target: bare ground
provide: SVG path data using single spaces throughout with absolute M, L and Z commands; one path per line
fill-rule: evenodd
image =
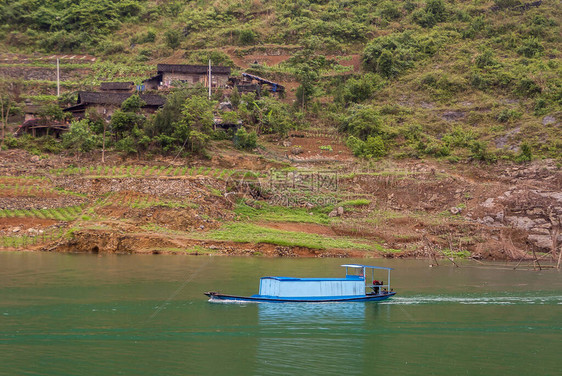
M 96 157 L 51 156 L 36 158 L 23 151 L 0 151 L 0 202 L 4 203 L 0 209 L 30 209 L 30 200 L 52 207 L 66 207 L 79 201 L 83 208 L 82 214 L 68 221 L 21 216 L 0 218 L 0 236 L 13 238 L 63 228 L 67 234 L 52 241 L 38 241 L 23 248 L 62 252 L 135 253 L 257 255 L 291 257 L 442 257 L 445 253 L 468 254 L 473 258 L 516 260 L 533 258 L 537 255 L 556 255 L 562 243 L 560 224 L 562 216 L 562 173 L 554 161 L 539 161 L 524 165 L 505 165 L 448 164 L 431 161 L 386 161 L 368 171 L 356 161 L 338 138 L 328 134 L 295 134 L 288 141 L 270 140 L 265 149 L 253 155 L 217 148 L 211 160 L 178 161 L 162 159 L 154 161 L 123 160 L 118 156 L 109 156 L 110 165 L 186 165 L 261 171 L 286 165 L 291 149 L 298 146 L 305 156 L 313 154 L 314 158 L 301 157 L 305 164 L 293 161 L 293 165 L 319 169 L 336 168 L 341 170 L 338 197 L 342 200 L 364 199 L 368 204 L 348 207 L 328 225 L 304 223 L 261 221 L 259 225 L 271 228 L 325 236 L 333 238 L 348 237 L 378 244 L 392 252 L 356 251 L 333 249 L 321 250 L 270 244 L 194 239 L 189 233 L 213 230 L 237 219 L 232 201 L 226 197 L 224 180 L 209 176 L 127 176 L 54 173 L 56 168 L 97 165 Z M 14 244 L 4 240 L 3 249 L 14 249 Z M 318 148 L 330 144 L 332 152 Z

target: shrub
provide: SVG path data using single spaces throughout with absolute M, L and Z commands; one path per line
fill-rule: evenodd
M 152 43 L 155 42 L 156 38 L 156 34 L 153 30 L 149 29 L 146 33 L 139 33 L 134 36 L 131 40 L 131 43 L 136 44 Z
M 135 127 L 141 127 L 145 121 L 145 117 L 143 115 L 137 114 L 133 112 L 127 112 L 120 110 L 118 110 L 113 113 L 110 124 L 110 128 L 119 138 L 126 137 L 126 133 L 131 131 Z
M 164 39 L 167 46 L 172 49 L 175 49 L 179 47 L 181 42 L 182 36 L 181 32 L 179 30 L 175 29 L 169 29 L 171 30 L 167 30 L 164 34 Z
M 476 57 L 475 62 L 476 67 L 480 68 L 481 69 L 489 66 L 493 66 L 497 64 L 493 57 L 493 54 L 491 50 L 486 49 L 484 52 Z
M 475 88 L 481 90 L 486 90 L 488 87 L 490 83 L 484 76 L 476 72 L 474 72 L 470 77 L 470 85 Z
M 362 141 L 362 140 L 358 138 L 353 136 L 349 136 L 346 143 L 348 147 L 352 150 L 353 154 L 358 157 L 363 157 L 368 159 L 373 158 L 377 158 L 386 155 L 386 149 L 384 141 L 380 136 L 369 136 L 366 141 Z
M 519 79 L 515 88 L 514 91 L 517 94 L 528 97 L 531 97 L 537 94 L 540 94 L 542 90 L 541 87 L 536 84 L 535 81 L 529 78 L 524 77 Z
M 242 45 L 248 45 L 255 44 L 255 43 L 257 39 L 257 35 L 253 30 L 249 29 L 244 29 L 239 31 L 239 36 L 238 34 L 239 39 L 239 43 Z
M 455 127 L 452 131 L 448 133 L 443 136 L 442 140 L 444 144 L 451 148 L 458 147 L 466 147 L 470 146 L 471 142 L 475 140 L 475 136 L 473 132 L 469 130 L 465 131 L 460 127 Z
M 234 143 L 237 148 L 242 149 L 254 149 L 257 145 L 257 135 L 255 131 L 248 133 L 244 127 L 240 127 L 235 134 L 234 139 Z
M 360 103 L 370 98 L 374 92 L 381 89 L 384 85 L 384 81 L 379 75 L 368 73 L 359 77 L 350 79 L 346 81 L 340 93 L 338 93 L 336 100 L 344 104 L 351 103 Z
M 124 52 L 125 51 L 125 47 L 124 43 L 120 42 L 106 41 L 101 44 L 100 45 L 100 49 L 103 53 L 105 55 L 112 55 Z
M 412 66 L 415 61 L 426 55 L 434 54 L 439 48 L 439 44 L 431 38 L 423 37 L 415 37 L 411 31 L 401 32 L 377 38 L 370 42 L 364 49 L 362 59 L 364 65 L 367 70 L 380 73 L 388 77 L 393 76 Z M 384 52 L 385 56 L 381 58 Z
M 389 20 L 393 20 L 397 19 L 401 17 L 401 13 L 398 8 L 396 4 L 394 2 L 384 1 L 380 6 L 380 15 L 385 19 Z
M 471 157 L 477 160 L 489 162 L 493 162 L 496 161 L 496 156 L 492 154 L 488 151 L 488 147 L 487 143 L 483 141 L 474 140 L 470 143 L 469 148 L 471 152 Z
M 383 49 L 377 61 L 377 71 L 381 73 L 384 77 L 391 77 L 399 72 L 394 67 L 393 56 L 391 52 L 387 49 Z
M 381 157 L 386 155 L 386 149 L 384 141 L 381 136 L 369 136 L 366 141 L 364 146 L 364 150 L 363 154 L 368 158 L 373 158 Z
M 522 43 L 521 47 L 516 50 L 519 54 L 524 56 L 528 58 L 531 58 L 542 53 L 544 50 L 544 48 L 537 38 L 528 38 Z
M 500 111 L 496 117 L 496 119 L 500 122 L 505 123 L 513 120 L 518 119 L 522 116 L 522 113 L 515 110 L 509 109 L 505 109 L 501 111 Z
M 72 32 L 68 32 L 64 30 L 62 30 L 52 33 L 45 34 L 42 38 L 37 41 L 37 47 L 42 50 L 47 52 L 54 51 L 69 52 L 78 49 L 85 41 L 89 41 L 90 37 L 84 33 Z
M 423 10 L 419 10 L 413 13 L 412 17 L 414 21 L 421 26 L 426 28 L 430 28 L 434 26 L 439 22 L 445 21 L 445 6 L 442 0 L 428 0 L 424 9 Z
M 525 141 L 520 145 L 520 152 L 518 156 L 516 157 L 516 161 L 521 163 L 522 162 L 528 162 L 532 160 L 532 149 L 530 145 L 530 144 Z
M 450 150 L 448 146 L 437 140 L 433 140 L 426 144 L 422 141 L 419 141 L 417 149 L 425 154 L 430 155 L 437 157 L 444 157 L 450 155 Z
M 378 112 L 372 106 L 367 106 L 355 105 L 348 110 L 347 115 L 340 120 L 340 131 L 342 131 L 352 135 L 362 140 L 366 140 L 370 136 L 375 136 L 383 133 L 382 124 L 382 120 Z

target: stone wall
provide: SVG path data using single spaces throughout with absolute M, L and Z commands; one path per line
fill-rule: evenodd
M 185 82 L 191 84 L 202 83 L 206 84 L 206 76 L 199 74 L 173 73 L 169 73 L 165 72 L 163 75 L 162 82 L 164 86 L 169 86 L 175 81 L 180 81 Z M 224 75 L 213 75 L 212 77 L 213 87 L 219 86 L 222 87 L 226 85 L 228 81 L 228 76 Z

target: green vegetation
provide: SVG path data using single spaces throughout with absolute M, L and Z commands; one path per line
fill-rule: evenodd
M 471 256 L 470 252 L 466 250 L 454 251 L 453 251 L 449 249 L 443 249 L 442 251 L 444 256 L 448 257 L 461 258 L 467 258 Z
M 79 205 L 70 207 L 47 209 L 13 209 L 15 210 L 6 209 L 0 210 L 0 218 L 25 217 L 32 217 L 44 219 L 52 219 L 62 221 L 70 221 L 74 220 L 79 217 L 83 210 L 83 207 Z
M 332 223 L 332 218 L 328 217 L 324 208 L 317 208 L 317 207 L 310 209 L 270 205 L 265 203 L 260 203 L 260 207 L 256 208 L 240 203 L 235 207 L 235 212 L 240 220 L 259 221 L 284 222 L 311 223 L 315 223 L 325 225 Z
M 365 199 L 356 199 L 354 200 L 344 201 L 339 204 L 340 206 L 345 207 L 364 206 L 369 205 L 371 202 L 371 200 Z
M 474 0 L 459 2 L 439 0 L 409 0 L 404 2 L 357 0 L 347 1 L 229 0 L 214 2 L 135 0 L 120 1 L 108 0 L 6 0 L 0 3 L 0 45 L 3 51 L 28 54 L 38 51 L 49 53 L 90 53 L 98 58 L 94 63 L 66 62 L 63 68 L 90 70 L 83 76 L 64 81 L 63 91 L 92 88 L 102 80 L 141 81 L 154 73 L 156 63 L 167 57 L 183 57 L 186 63 L 203 64 L 208 61 L 232 67 L 235 76 L 240 74 L 239 57 L 284 54 L 292 56 L 278 64 L 253 63 L 247 71 L 291 86 L 284 98 L 234 92 L 230 97 L 234 111 L 219 111 L 220 89 L 210 101 L 202 87 L 178 88 L 168 96 L 168 103 L 153 116 L 140 113 L 138 103 L 129 103 L 112 116 L 111 124 L 105 125 L 93 115 L 72 124 L 72 129 L 61 142 L 7 138 L 2 142 L 6 148 L 26 148 L 35 154 L 68 150 L 83 154 L 101 148 L 106 131 L 105 147 L 129 155 L 208 155 L 214 141 L 231 140 L 237 149 L 254 150 L 259 136 L 270 134 L 286 135 L 289 131 L 319 124 L 337 128 L 355 155 L 364 159 L 441 157 L 453 163 L 463 160 L 491 163 L 502 158 L 522 163 L 534 158 L 560 158 L 562 151 L 560 116 L 562 112 L 562 79 L 560 22 L 562 10 L 554 1 L 544 1 L 537 6 L 519 7 L 527 2 L 512 0 Z M 25 97 L 47 104 L 53 103 L 54 82 L 6 78 L 2 93 L 3 111 L 21 115 Z M 231 123 L 243 122 L 244 127 L 234 132 L 213 129 L 214 114 Z M 38 59 L 29 66 L 46 67 L 46 62 Z M 47 110 L 44 115 L 56 119 L 60 114 Z M 62 98 L 59 103 L 70 103 L 70 98 Z M 18 66 L 12 61 L 5 66 Z
M 322 235 L 280 230 L 263 227 L 254 224 L 242 223 L 230 223 L 222 226 L 221 229 L 210 231 L 206 233 L 195 233 L 191 235 L 196 238 L 200 238 L 239 242 L 258 243 L 265 243 L 283 246 L 298 246 L 316 249 L 355 249 L 368 251 L 376 248 L 374 244 L 367 244 L 363 243 L 358 239 L 343 237 L 337 238 L 333 238 Z
M 0 246 L 4 248 L 23 248 L 34 245 L 38 245 L 46 243 L 51 242 L 64 236 L 66 231 L 62 228 L 57 228 L 59 229 L 54 229 L 34 235 L 24 235 L 4 236 L 0 236 Z

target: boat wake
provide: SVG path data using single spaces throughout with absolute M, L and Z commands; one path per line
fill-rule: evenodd
M 460 296 L 432 295 L 418 295 L 420 296 L 395 297 L 389 300 L 381 302 L 378 304 L 403 305 L 445 304 L 489 305 L 562 305 L 562 296 L 558 295 L 554 296 L 511 296 L 507 295 L 497 296 L 484 296 L 480 295 Z
M 243 305 L 248 304 L 254 304 L 259 303 L 258 301 L 238 300 L 227 300 L 215 298 L 212 298 L 208 299 L 209 304 L 210 303 L 221 304 L 239 304 Z

